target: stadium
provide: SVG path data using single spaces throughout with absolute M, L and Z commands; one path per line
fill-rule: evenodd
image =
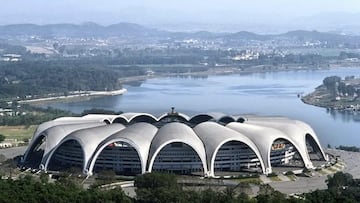
M 33 136 L 29 146 L 21 161 L 23 167 L 39 169 L 50 172 L 60 172 L 76 168 L 84 174 L 89 176 L 107 170 L 111 170 L 120 175 L 135 175 L 153 172 L 167 172 L 179 174 L 189 174 L 210 177 L 222 176 L 242 172 L 250 172 L 266 174 L 272 173 L 274 167 L 285 167 L 314 168 L 314 162 L 326 161 L 327 159 L 316 135 L 310 126 L 303 122 L 282 117 L 265 117 L 251 115 L 241 116 L 231 116 L 220 113 L 199 114 L 191 117 L 173 110 L 158 117 L 145 113 L 125 113 L 118 115 L 104 115 L 92 114 L 81 117 L 62 117 L 39 125 Z

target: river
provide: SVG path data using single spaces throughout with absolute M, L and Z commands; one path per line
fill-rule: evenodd
M 360 146 L 360 115 L 336 112 L 332 112 L 325 109 L 305 104 L 296 95 L 305 94 L 312 92 L 314 88 L 321 84 L 323 79 L 327 76 L 337 75 L 343 77 L 353 75 L 360 78 L 360 68 L 338 68 L 327 70 L 309 70 L 244 74 L 220 75 L 201 77 L 173 77 L 149 79 L 135 85 L 126 85 L 128 92 L 123 95 L 111 96 L 99 98 L 93 98 L 86 101 L 63 103 L 53 103 L 49 106 L 79 113 L 86 109 L 99 108 L 127 112 L 146 112 L 158 115 L 169 111 L 173 105 L 177 111 L 192 115 L 207 112 L 222 112 L 234 115 L 252 114 L 263 115 L 278 115 L 305 121 L 313 127 L 323 146 L 330 144 L 331 146 L 348 145 Z

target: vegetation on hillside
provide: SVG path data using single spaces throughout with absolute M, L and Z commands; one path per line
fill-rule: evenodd
M 52 120 L 56 118 L 68 116 L 71 116 L 76 115 L 70 112 L 61 110 L 60 109 L 56 109 L 49 107 L 45 109 L 31 106 L 26 104 L 24 104 L 20 106 L 22 107 L 14 107 L 13 112 L 14 115 L 8 115 L 0 116 L 0 126 L 23 126 L 38 125 L 44 122 Z
M 301 99 L 306 103 L 318 106 L 323 107 L 329 108 L 337 110 L 343 110 L 360 111 L 360 79 L 353 76 L 349 76 L 344 79 L 338 76 L 330 76 L 323 79 L 323 84 L 316 88 L 314 92 L 307 95 Z
M 0 180 L 0 202 L 12 202 L 16 203 L 25 202 L 56 202 L 60 203 L 77 202 L 89 202 L 87 203 L 96 202 L 134 202 L 131 198 L 127 197 L 121 189 L 115 189 L 103 191 L 95 188 L 87 190 L 83 189 L 75 182 L 69 178 L 65 178 L 55 182 L 56 183 L 47 183 L 45 177 L 40 180 L 35 180 L 30 176 L 26 176 L 17 180 L 13 180 L 9 179 L 5 180 Z
M 21 176 L 18 180 L 4 179 L 0 180 L 0 202 L 128 202 L 151 203 L 166 203 L 170 202 L 187 203 L 202 203 L 206 202 L 211 203 L 247 203 L 278 203 L 287 202 L 291 203 L 302 202 L 306 203 L 317 202 L 327 202 L 331 203 L 342 202 L 360 202 L 360 180 L 355 179 L 349 174 L 341 172 L 337 172 L 332 176 L 328 176 L 327 183 L 329 189 L 323 190 L 317 190 L 313 192 L 293 197 L 289 197 L 275 190 L 268 185 L 261 185 L 257 197 L 251 198 L 244 193 L 239 194 L 234 192 L 233 187 L 228 186 L 225 190 L 217 191 L 205 187 L 200 191 L 186 190 L 177 183 L 177 175 L 169 174 L 150 173 L 135 177 L 136 194 L 135 198 L 127 197 L 122 190 L 118 188 L 105 190 L 97 186 L 91 187 L 87 190 L 83 189 L 77 177 L 69 176 L 61 176 L 55 183 L 50 183 L 47 174 L 42 174 L 36 178 L 31 176 Z

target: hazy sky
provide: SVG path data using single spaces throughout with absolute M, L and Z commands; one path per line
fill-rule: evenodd
M 341 12 L 352 13 L 360 13 L 360 0 L 246 0 L 248 1 L 240 0 L 0 0 L 0 24 L 23 23 L 35 23 L 40 24 L 65 22 L 76 23 L 91 21 L 103 24 L 109 24 L 127 21 L 143 24 L 190 22 L 201 23 L 222 23 L 234 24 L 244 22 L 250 23 L 275 22 L 279 22 L 306 16 L 310 16 L 325 13 Z

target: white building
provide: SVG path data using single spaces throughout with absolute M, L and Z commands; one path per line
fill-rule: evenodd
M 174 111 L 158 117 L 144 113 L 126 113 L 119 115 L 88 115 L 81 117 L 65 117 L 46 122 L 40 125 L 34 134 L 31 142 L 23 158 L 24 166 L 39 168 L 46 171 L 61 171 L 71 167 L 77 167 L 87 175 L 91 175 L 102 170 L 114 170 L 117 174 L 132 175 L 155 171 L 163 171 L 181 174 L 198 174 L 211 177 L 245 171 L 257 172 L 267 174 L 272 173 L 272 167 L 281 166 L 298 166 L 308 168 L 313 168 L 313 160 L 326 160 L 325 155 L 315 133 L 310 126 L 300 121 L 279 117 L 237 116 L 228 116 L 220 113 L 204 114 L 199 114 L 192 117 Z

